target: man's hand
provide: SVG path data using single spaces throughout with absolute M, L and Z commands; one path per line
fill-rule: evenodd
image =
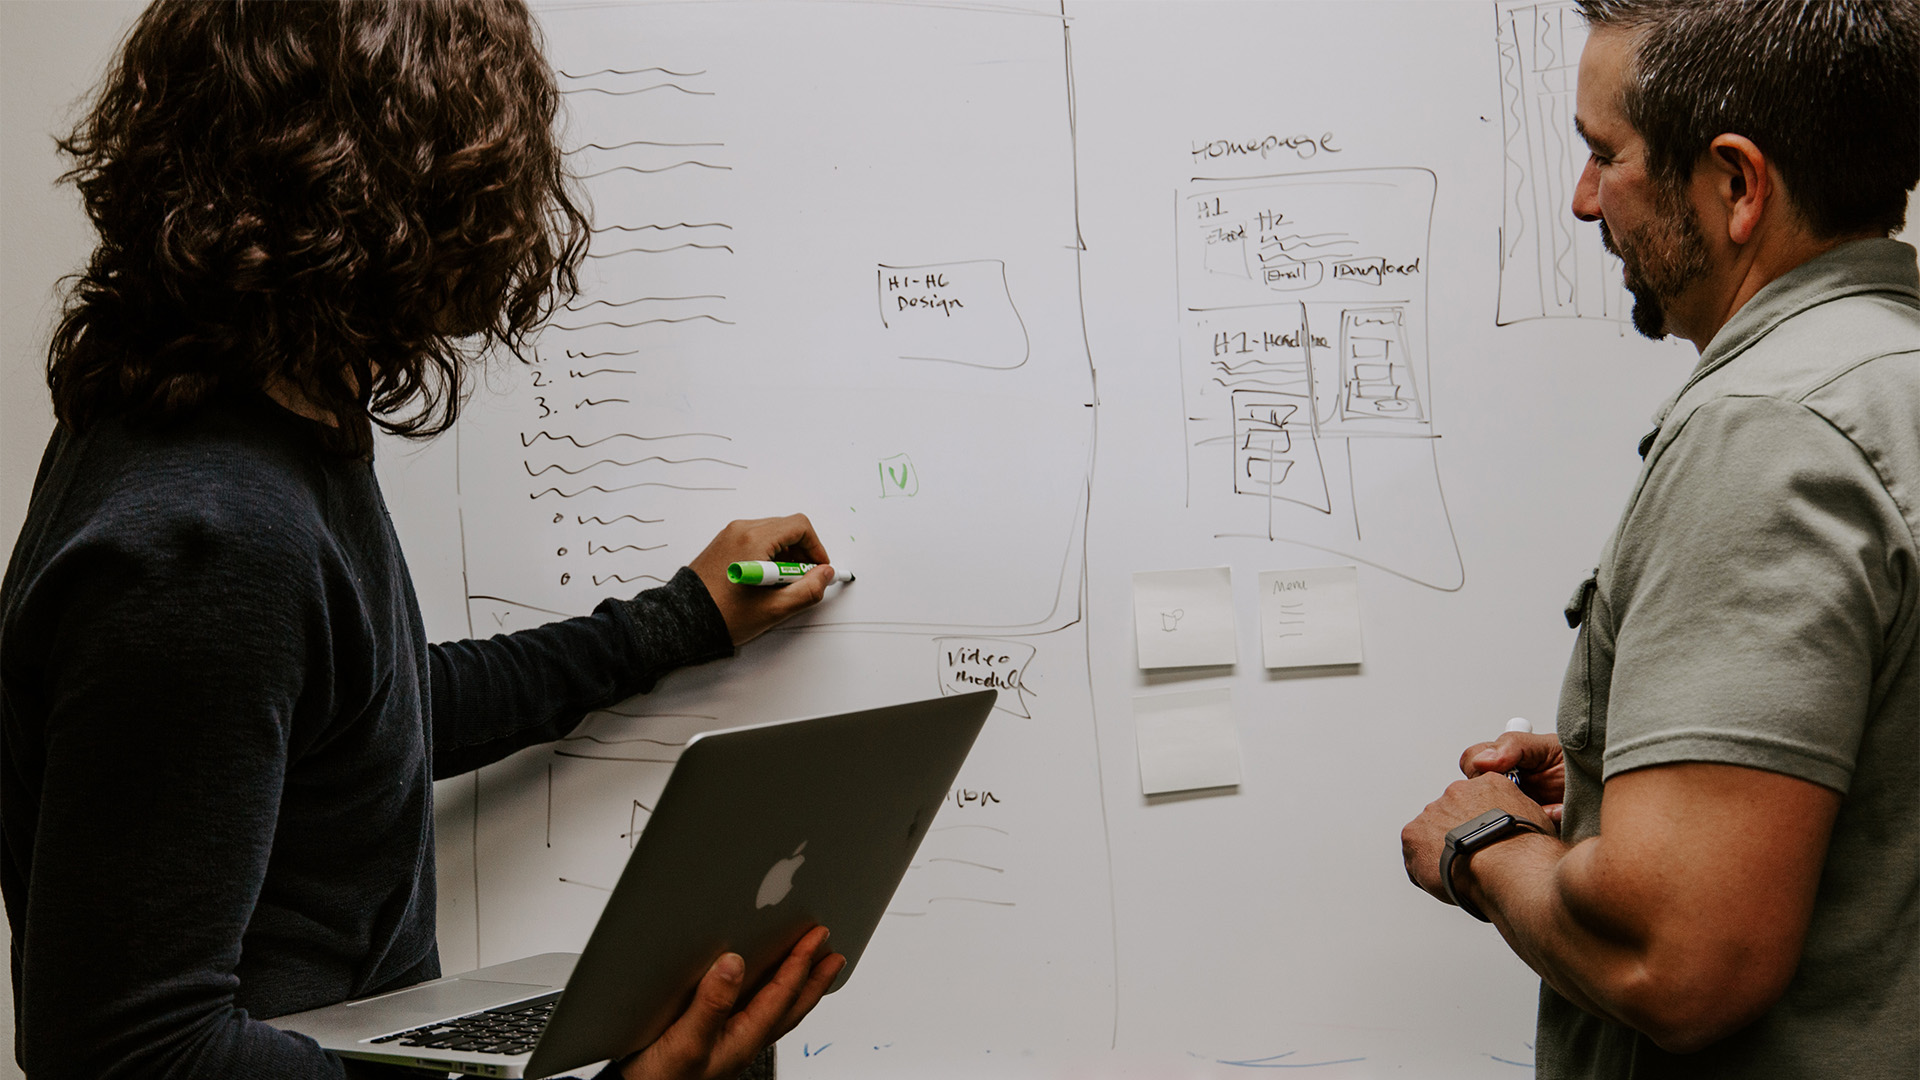
M 832 981 L 846 965 L 845 956 L 827 951 L 827 928 L 817 926 L 797 943 L 769 983 L 739 1012 L 734 1011 L 744 975 L 744 962 L 738 954 L 728 953 L 716 960 L 702 980 L 687 1011 L 652 1044 L 624 1063 L 621 1072 L 625 1080 L 717 1080 L 737 1075 L 763 1049 L 792 1029 L 819 1001 Z
M 1473 744 L 1461 755 L 1460 764 L 1461 773 L 1469 779 L 1488 773 L 1506 774 L 1518 771 L 1518 781 L 1522 792 L 1541 806 L 1556 824 L 1561 820 L 1565 783 L 1565 767 L 1558 736 L 1508 731 L 1493 742 Z
M 706 586 L 726 622 L 734 646 L 741 645 L 794 614 L 820 601 L 835 574 L 830 566 L 818 566 L 793 584 L 775 587 L 735 585 L 727 580 L 727 567 L 731 562 L 763 560 L 829 563 L 829 556 L 806 516 L 798 514 L 774 518 L 733 521 L 689 564 Z
M 1437 870 L 1447 831 L 1489 810 L 1500 809 L 1540 827 L 1548 837 L 1557 837 L 1557 824 L 1542 807 L 1520 791 L 1502 772 L 1484 772 L 1472 778 L 1453 782 L 1437 800 L 1430 803 L 1402 832 L 1403 859 L 1410 880 L 1440 900 L 1452 903 Z M 1519 838 L 1502 843 L 1522 842 Z

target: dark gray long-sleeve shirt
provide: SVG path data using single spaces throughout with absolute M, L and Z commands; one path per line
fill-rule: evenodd
M 732 652 L 722 616 L 691 570 L 629 601 L 606 600 L 591 615 L 487 640 L 428 646 L 410 579 L 370 463 L 321 451 L 310 424 L 258 397 L 212 404 L 185 422 L 157 428 L 104 421 L 79 434 L 62 427 L 50 441 L 0 595 L 0 879 L 12 932 L 18 1059 L 33 1077 L 337 1078 L 360 1070 L 258 1020 L 436 977 L 432 782 L 567 733 L 588 710 L 648 689 L 668 670 Z

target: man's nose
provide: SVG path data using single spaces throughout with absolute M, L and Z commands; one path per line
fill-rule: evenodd
M 1571 207 L 1572 212 L 1580 221 L 1591 222 L 1600 220 L 1601 216 L 1597 192 L 1598 186 L 1597 168 L 1590 154 L 1584 165 L 1574 191 Z

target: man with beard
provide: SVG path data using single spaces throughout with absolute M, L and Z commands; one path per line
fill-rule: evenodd
M 1657 414 L 1636 488 L 1597 568 L 1567 610 L 1580 633 L 1560 701 L 1557 736 L 1513 734 L 1467 748 L 1458 780 L 1402 831 L 1405 865 L 1414 883 L 1492 923 L 1541 978 L 1538 1077 L 1912 1077 L 1920 1074 L 1920 444 L 1920 277 L 1913 248 L 1892 240 L 1920 171 L 1920 5 L 1914 1 L 1577 0 L 1592 31 L 1580 63 L 1576 122 L 1591 151 L 1572 205 L 1621 259 L 1641 333 L 1685 337 L 1702 350 L 1698 367 Z

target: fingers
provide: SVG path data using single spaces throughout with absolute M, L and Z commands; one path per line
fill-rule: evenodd
M 758 560 L 803 561 L 826 564 L 828 556 L 806 515 L 796 514 L 784 517 L 740 520 L 730 523 L 689 565 L 703 581 L 726 623 L 733 645 L 742 645 L 787 618 L 819 602 L 836 574 L 830 566 L 819 565 L 800 580 L 781 587 L 739 586 L 726 580 L 726 567 L 733 562 Z
M 828 935 L 826 927 L 815 927 L 796 944 L 769 982 L 728 1022 L 712 1061 L 714 1070 L 725 1076 L 744 1067 L 752 1057 L 799 1021 L 818 999 L 818 994 L 806 1002 L 803 995 L 813 986 L 825 950 Z M 822 992 L 829 977 L 820 984 Z M 795 1011 L 803 1002 L 806 1006 Z
M 1459 765 L 1462 775 L 1470 779 L 1484 773 L 1509 771 L 1513 766 L 1506 763 L 1506 754 L 1493 742 L 1483 742 L 1471 745 L 1462 754 Z
M 773 590 L 768 590 L 768 610 L 777 620 L 786 618 L 819 602 L 824 596 L 827 587 L 836 574 L 828 564 L 818 564 L 799 580 Z
M 690 1006 L 659 1038 L 623 1067 L 622 1073 L 626 1080 L 675 1080 L 704 1077 L 727 1028 L 741 989 L 744 976 L 744 961 L 738 954 L 725 953 L 715 961 L 699 983 Z
M 806 514 L 793 514 L 781 517 L 737 521 L 728 526 L 729 530 L 741 530 L 739 538 L 747 552 L 736 559 L 779 559 L 827 564 L 831 560 Z
M 1526 773 L 1540 772 L 1558 765 L 1561 761 L 1561 751 L 1557 735 L 1507 732 L 1491 743 L 1479 743 L 1469 747 L 1462 756 L 1460 765 L 1463 775 L 1470 778 L 1486 773 L 1504 773 L 1517 770 Z
M 1437 898 L 1446 899 L 1445 887 L 1438 875 L 1438 860 L 1447 831 L 1490 809 L 1503 809 L 1516 817 L 1532 822 L 1551 835 L 1556 835 L 1559 818 L 1557 808 L 1544 808 L 1535 804 L 1502 776 L 1492 773 L 1453 782 L 1413 820 L 1404 827 L 1401 836 L 1403 862 L 1411 882 Z
M 776 1033 L 776 1038 L 784 1035 L 795 1027 L 819 1002 L 833 981 L 847 965 L 847 957 L 838 953 L 830 953 L 813 964 L 807 979 L 794 1003 L 789 1008 Z
M 785 537 L 781 550 L 797 554 L 800 561 L 819 563 L 830 563 L 830 557 L 810 521 L 804 514 L 796 514 L 776 520 Z

